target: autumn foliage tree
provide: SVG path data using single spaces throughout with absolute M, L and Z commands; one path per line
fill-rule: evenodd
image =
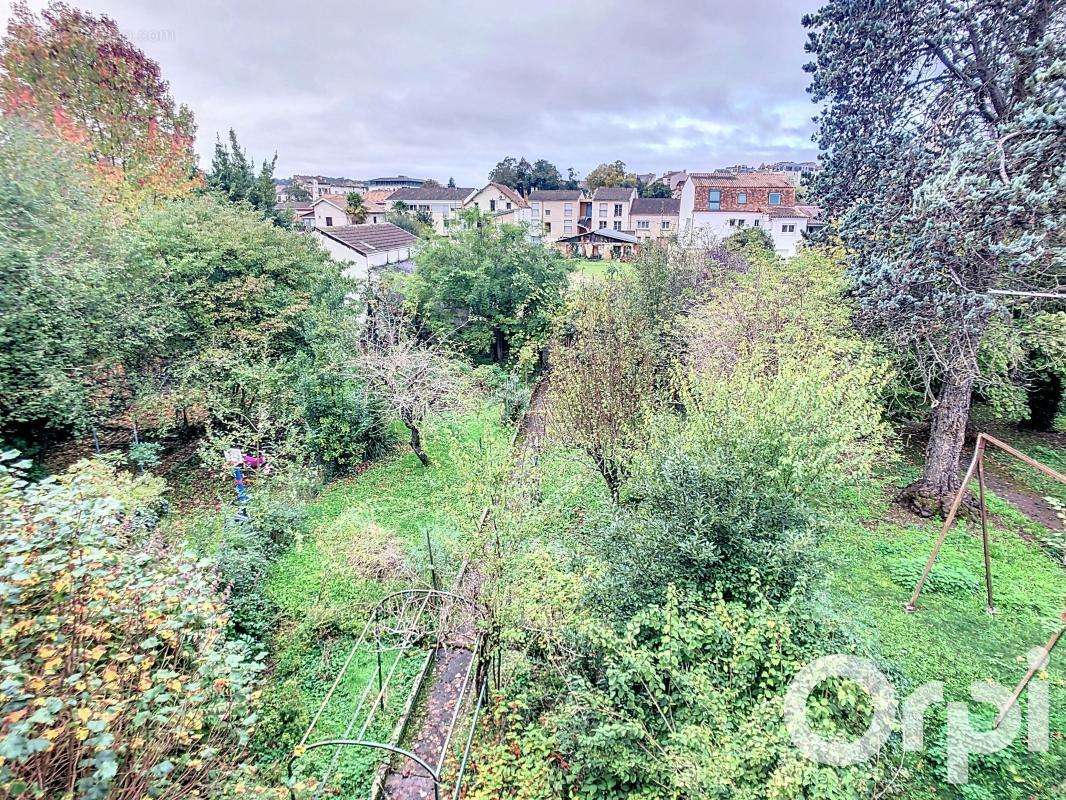
M 115 22 L 106 16 L 95 16 L 55 1 L 37 17 L 23 1 L 14 5 L 0 55 L 0 106 L 6 114 L 23 115 L 55 129 L 66 139 L 83 143 L 91 161 L 116 172 L 136 184 L 163 190 L 183 189 L 194 176 L 196 162 L 193 146 L 195 127 L 190 109 L 175 103 L 157 65 L 120 32 Z
M 1001 302 L 990 290 L 1055 289 L 1061 284 L 1064 253 L 1062 189 L 1066 156 L 1066 5 L 1050 0 L 894 0 L 872 3 L 833 0 L 808 19 L 812 99 L 824 104 L 817 135 L 824 167 L 812 185 L 817 201 L 827 208 L 848 251 L 864 322 L 925 367 L 927 385 L 935 392 L 923 475 L 904 495 L 921 514 L 941 511 L 958 489 L 960 458 L 978 366 L 978 349 L 993 316 L 1005 313 Z

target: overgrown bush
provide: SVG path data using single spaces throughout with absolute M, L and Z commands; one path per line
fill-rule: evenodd
M 227 616 L 212 584 L 210 568 L 179 552 L 165 552 L 134 529 L 135 512 L 141 502 L 152 503 L 151 478 L 127 479 L 115 498 L 103 491 L 99 476 L 108 469 L 96 463 L 90 469 L 80 464 L 60 480 L 26 484 L 10 466 L 0 466 L 0 666 L 3 676 L 0 686 L 0 783 L 4 796 L 101 798 L 113 796 L 190 796 L 208 793 L 244 750 L 254 719 L 253 704 L 262 667 L 243 644 L 227 637 Z
M 538 681 L 539 691 L 520 691 L 496 710 L 497 734 L 483 749 L 471 798 L 519 797 L 538 800 L 566 796 L 589 798 L 734 798 L 738 800 L 787 800 L 810 797 L 838 800 L 874 797 L 889 774 L 880 760 L 843 769 L 808 762 L 792 745 L 783 720 L 782 695 L 795 672 L 819 655 L 852 650 L 845 636 L 829 621 L 804 608 L 780 607 L 758 597 L 747 604 L 669 590 L 661 603 L 639 613 L 619 631 L 591 622 L 574 643 L 581 655 L 574 673 L 554 683 L 559 703 L 546 708 L 542 700 L 545 683 Z M 868 696 L 843 683 L 814 694 L 810 707 L 811 721 L 823 734 L 854 737 L 856 725 L 863 729 L 870 712 Z
M 299 382 L 308 447 L 325 469 L 327 479 L 350 471 L 364 461 L 382 454 L 390 442 L 383 405 L 365 383 L 344 377 L 311 366 L 302 373 Z

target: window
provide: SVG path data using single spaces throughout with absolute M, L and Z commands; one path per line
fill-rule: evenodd
M 600 220 L 599 223 L 599 228 L 604 230 L 607 226 L 607 221 L 605 220 Z
M 781 229 L 783 233 L 795 233 L 795 224 L 783 224 Z
M 607 203 L 599 203 L 599 217 L 607 217 Z
M 330 227 L 333 225 L 333 221 L 332 217 L 328 216 L 326 217 L 325 218 L 325 223 L 326 227 Z
M 641 229 L 646 230 L 650 228 L 650 220 L 638 220 L 636 225 L 637 229 Z
M 550 222 L 546 222 L 545 224 L 544 222 L 544 227 L 545 233 L 550 234 L 551 232 L 551 224 Z
M 564 217 L 573 217 L 573 203 L 564 203 Z
M 781 192 L 770 192 L 769 195 L 769 204 L 776 205 L 781 203 Z
M 573 234 L 573 228 L 572 223 L 566 222 L 564 225 L 564 234 Z
M 708 193 L 708 198 L 707 205 L 708 211 L 719 211 L 721 202 L 721 191 L 717 190 L 710 190 Z
M 747 198 L 746 193 L 739 193 L 737 197 L 737 204 L 747 204 Z
M 550 216 L 551 210 L 547 208 L 545 208 L 543 212 L 543 213 L 545 217 Z
M 616 203 L 614 206 L 614 217 L 622 217 L 622 211 L 623 207 L 621 203 Z
M 669 230 L 670 228 L 670 221 L 668 220 L 662 220 L 661 223 L 661 229 L 664 230 Z
M 532 215 L 536 217 L 536 216 L 540 216 L 540 202 L 532 202 L 531 207 Z
M 613 226 L 615 231 L 621 231 L 621 227 L 622 225 L 621 221 L 615 221 Z
M 760 227 L 761 223 L 759 219 L 755 219 L 753 222 L 753 226 L 756 227 Z M 740 222 L 743 224 L 743 221 Z
M 505 206 L 506 210 L 511 210 L 512 208 L 512 203 L 508 201 Z
M 490 200 L 490 211 L 494 212 L 496 209 L 497 202 L 495 199 L 491 199 L 493 200 Z

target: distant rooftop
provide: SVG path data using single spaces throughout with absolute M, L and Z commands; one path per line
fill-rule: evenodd
M 411 246 L 419 240 L 414 235 L 390 223 L 341 226 L 315 229 L 318 233 L 344 244 L 362 255 L 369 255 L 373 253 Z

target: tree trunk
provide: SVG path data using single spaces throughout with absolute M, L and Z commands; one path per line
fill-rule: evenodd
M 502 330 L 497 328 L 493 332 L 492 356 L 494 361 L 500 365 L 504 365 L 509 357 L 509 344 L 505 334 Z
M 404 421 L 404 423 L 410 432 L 410 446 L 424 467 L 430 466 L 430 459 L 422 446 L 420 432 L 418 428 L 415 424 Z
M 981 332 L 970 328 L 952 336 L 952 355 L 944 373 L 936 405 L 932 412 L 930 435 L 925 454 L 925 461 L 921 478 L 903 489 L 900 499 L 922 517 L 946 514 L 961 484 L 960 464 L 971 403 L 973 386 L 977 373 L 976 354 Z
M 1054 431 L 1054 423 L 1063 395 L 1063 384 L 1059 375 L 1053 372 L 1047 372 L 1034 377 L 1027 388 L 1027 402 L 1029 410 L 1029 418 L 1026 426 L 1038 431 Z

